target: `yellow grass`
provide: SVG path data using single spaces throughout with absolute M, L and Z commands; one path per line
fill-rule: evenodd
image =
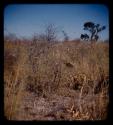
M 105 119 L 107 115 L 106 109 L 109 101 L 108 88 L 109 85 L 106 83 L 104 87 L 104 82 L 108 82 L 109 72 L 109 47 L 108 43 L 99 42 L 93 45 L 86 43 L 78 41 L 72 41 L 60 43 L 56 43 L 40 42 L 34 43 L 31 41 L 32 44 L 30 45 L 23 41 L 20 43 L 9 42 L 5 41 L 4 52 L 4 81 L 4 103 L 5 107 L 4 108 L 5 116 L 10 120 L 16 119 L 19 110 L 23 100 L 23 93 L 26 91 L 36 94 L 39 97 L 45 97 L 49 99 L 53 94 L 64 96 L 75 97 L 70 91 L 75 91 L 78 95 L 78 101 L 79 109 L 74 112 L 74 106 L 70 109 L 72 114 L 72 120 L 96 119 Z M 89 96 L 98 96 L 98 100 L 92 104 L 93 110 L 89 110 L 85 111 L 85 105 L 88 105 L 89 101 L 83 105 L 83 96 L 89 98 Z M 94 92 L 97 91 L 97 95 L 96 92 Z

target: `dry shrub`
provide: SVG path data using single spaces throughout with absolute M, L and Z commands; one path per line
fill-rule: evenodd
M 57 88 L 59 84 L 60 74 L 60 66 L 59 64 L 55 62 L 54 53 L 54 52 L 52 49 L 51 51 L 52 47 L 51 43 L 41 42 L 42 43 L 38 42 L 40 43 L 36 43 L 32 44 L 33 45 L 28 48 L 29 60 L 28 59 L 29 66 L 29 72 L 28 77 L 26 83 L 27 81 L 27 90 L 29 90 L 35 93 L 36 93 L 41 96 L 47 95 L 49 93 L 53 92 Z

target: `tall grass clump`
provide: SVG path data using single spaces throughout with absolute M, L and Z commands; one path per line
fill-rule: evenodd
M 7 119 L 12 120 L 14 119 L 19 108 L 20 103 L 21 105 L 23 91 L 25 83 L 26 75 L 27 71 L 27 67 L 26 63 L 27 59 L 27 55 L 25 46 L 24 46 L 20 44 L 11 43 L 9 42 L 10 43 L 5 43 L 5 50 L 4 55 L 5 59 L 4 70 L 5 70 L 4 75 L 4 109 L 5 115 Z

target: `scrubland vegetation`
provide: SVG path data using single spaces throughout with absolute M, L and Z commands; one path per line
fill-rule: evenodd
M 4 111 L 5 117 L 9 120 L 102 120 L 106 119 L 108 114 L 109 94 L 109 44 L 106 42 L 97 42 L 92 44 L 89 42 L 85 42 L 78 40 L 58 42 L 39 41 L 31 40 L 15 40 L 17 41 L 4 40 Z

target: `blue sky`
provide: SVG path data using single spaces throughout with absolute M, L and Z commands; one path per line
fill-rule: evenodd
M 70 39 L 74 39 L 79 38 L 81 33 L 85 33 L 86 31 L 83 30 L 83 26 L 84 22 L 90 21 L 101 24 L 102 26 L 105 25 L 106 27 L 106 29 L 99 34 L 101 39 L 109 39 L 109 11 L 105 5 L 101 4 L 13 4 L 6 6 L 6 8 L 4 10 L 4 33 L 12 33 L 16 34 L 17 37 L 30 37 L 35 33 L 43 33 L 45 29 L 45 27 L 49 24 L 53 24 L 57 27 L 58 33 L 58 38 L 61 39 L 63 38 L 63 35 L 61 31 L 63 30 L 67 33 L 70 38 Z

